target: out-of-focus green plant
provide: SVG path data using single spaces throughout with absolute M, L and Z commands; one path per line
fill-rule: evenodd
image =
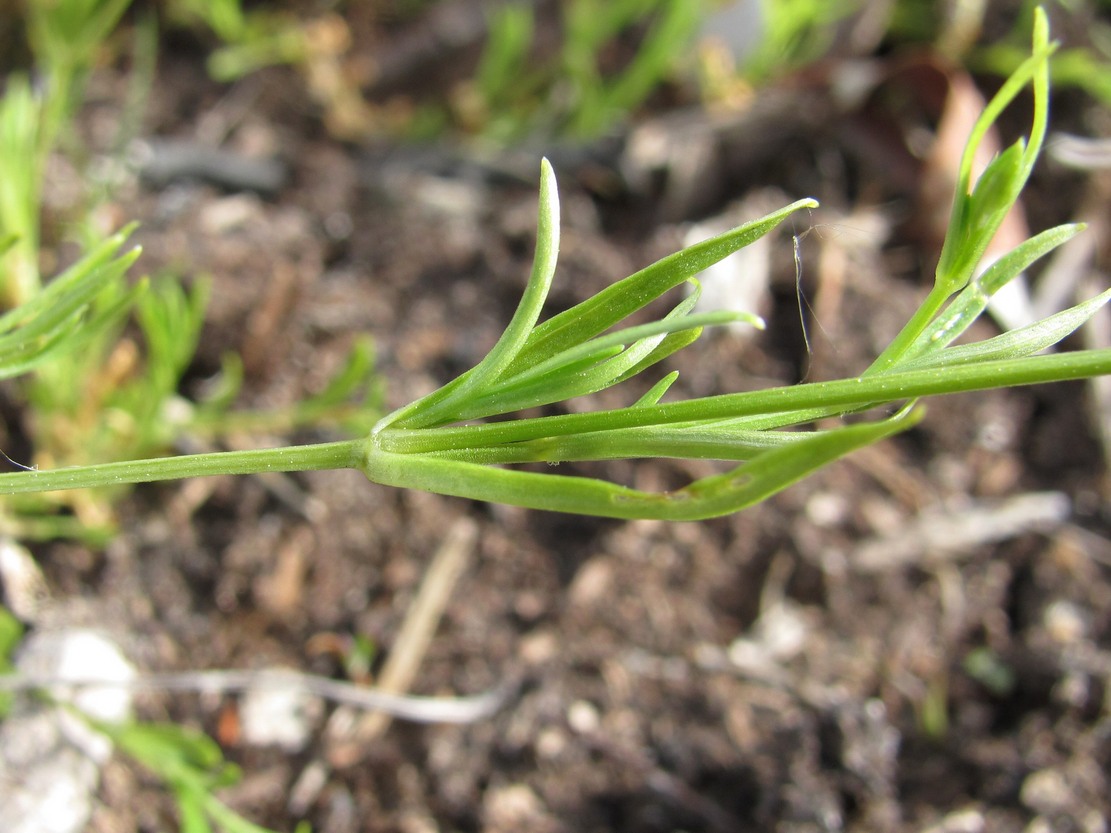
M 241 778 L 239 767 L 225 760 L 219 745 L 204 733 L 176 724 L 128 722 L 122 725 L 94 722 L 93 726 L 111 739 L 117 749 L 150 771 L 167 786 L 177 805 L 181 833 L 274 833 L 245 819 L 217 798 L 214 791 L 236 784 Z M 296 827 L 296 833 L 309 833 L 310 827 L 305 821 Z
M 985 645 L 971 649 L 965 656 L 962 662 L 962 667 L 966 674 L 979 683 L 994 696 L 1005 697 L 1013 693 L 1017 683 L 1017 675 L 1015 669 L 995 651 Z
M 40 138 L 42 105 L 32 94 L 29 82 L 25 77 L 14 75 L 8 79 L 6 91 L 0 102 L 0 236 L 5 241 L 0 254 L 0 302 L 9 309 L 34 296 L 40 286 L 38 264 L 39 223 L 38 210 L 41 200 L 42 174 L 45 161 L 45 152 Z
M 0 241 L 0 306 L 10 309 L 31 301 L 41 291 L 42 281 L 39 273 L 41 202 L 46 162 L 70 122 L 81 97 L 85 76 L 95 61 L 98 53 L 129 4 L 129 0 L 47 0 L 25 3 L 24 14 L 30 44 L 35 57 L 37 81 L 34 90 L 25 75 L 17 74 L 8 77 L 0 104 Z
M 351 33 L 345 19 L 330 9 L 307 17 L 260 5 L 244 10 L 240 0 L 173 0 L 166 7 L 170 21 L 179 25 L 208 27 L 219 41 L 206 60 L 209 75 L 218 81 L 232 81 L 268 66 L 292 65 L 304 76 L 309 96 L 323 107 L 325 123 L 331 133 L 339 138 L 358 139 L 376 131 L 381 132 L 390 121 L 364 99 L 360 85 L 367 77 L 367 67 L 350 60 Z
M 126 230 L 111 237 L 50 283 L 28 302 L 0 316 L 0 378 L 10 378 L 42 367 L 61 352 L 76 352 L 101 335 L 108 326 L 118 320 L 142 290 L 142 285 L 128 291 L 119 281 L 137 256 L 136 250 L 123 256 L 117 255 L 130 230 Z M 109 288 L 120 295 L 111 303 L 105 303 L 102 293 Z
M 76 431 L 75 414 L 98 400 L 88 393 L 103 381 L 106 368 L 93 362 L 104 360 L 108 345 L 147 286 L 143 280 L 131 286 L 124 275 L 139 253 L 120 254 L 129 229 L 96 243 L 63 274 L 44 284 L 39 271 L 43 182 L 47 159 L 67 131 L 88 69 L 101 42 L 107 37 L 127 3 L 62 1 L 55 3 L 30 3 L 26 9 L 27 23 L 43 82 L 33 89 L 24 75 L 12 75 L 0 101 L 0 239 L 0 302 L 7 310 L 0 319 L 0 379 L 31 373 L 17 383 L 17 399 L 27 402 L 35 412 L 27 427 L 42 458 L 55 463 L 69 460 L 65 448 L 84 448 L 90 434 Z M 82 531 L 83 524 L 64 517 L 51 521 L 57 499 L 42 497 L 6 502 L 0 520 L 8 534 L 36 536 Z M 76 406 L 65 411 L 57 405 L 66 397 Z M 58 421 L 66 424 L 60 432 L 53 429 Z
M 487 43 L 475 75 L 454 92 L 450 117 L 435 104 L 407 122 L 410 131 L 445 130 L 452 118 L 461 129 L 503 142 L 534 133 L 590 137 L 598 135 L 635 108 L 675 70 L 711 0 L 617 0 L 602 4 L 586 0 L 569 0 L 561 5 L 562 25 L 559 45 L 552 56 L 538 62 L 533 53 L 536 24 L 534 9 L 529 3 L 514 0 L 489 6 Z M 350 44 L 350 32 L 342 19 L 331 13 L 305 19 L 263 7 L 244 10 L 240 0 L 172 0 L 167 9 L 172 22 L 207 26 L 221 42 L 208 59 L 209 73 L 218 80 L 231 80 L 272 64 L 296 65 L 307 79 L 311 94 L 325 106 L 328 124 L 338 135 L 397 128 L 388 115 L 379 113 L 362 98 L 357 75 L 343 58 Z M 629 55 L 616 70 L 604 67 L 615 49 L 629 49 Z M 619 46 L 619 38 L 635 33 L 635 47 Z
M 69 466 L 161 454 L 184 436 L 211 438 L 239 430 L 289 430 L 308 425 L 340 424 L 364 433 L 377 412 L 372 350 L 365 339 L 355 346 L 346 365 L 323 393 L 282 411 L 228 415 L 243 376 L 236 357 L 229 356 L 213 396 L 201 403 L 188 403 L 176 392 L 198 344 L 208 296 L 207 283 L 198 281 L 188 290 L 173 276 L 131 282 L 125 275 L 140 253 L 122 251 L 131 228 L 98 240 L 93 224 L 80 215 L 69 219 L 85 253 L 64 273 L 44 283 L 39 273 L 43 181 L 47 159 L 69 132 L 86 73 L 128 3 L 117 0 L 58 0 L 27 4 L 26 17 L 41 83 L 33 88 L 23 75 L 10 76 L 0 102 L 0 310 L 0 379 L 22 377 L 11 382 L 13 399 L 26 407 L 22 433 L 33 450 L 30 466 Z M 41 538 L 71 536 L 97 541 L 112 531 L 113 501 L 124 490 L 107 483 L 102 490 L 33 495 L 7 499 L 0 508 L 0 531 L 20 537 Z M 151 27 L 139 24 L 137 64 L 152 66 Z M 135 83 L 138 98 L 148 78 Z
M 1073 16 L 1084 21 L 1084 43 L 1059 50 L 1052 57 L 1050 63 L 1051 80 L 1055 87 L 1081 89 L 1105 106 L 1111 107 L 1111 22 L 1107 15 L 1110 8 L 1106 0 L 1075 0 L 1063 4 Z M 1022 44 L 1031 28 L 1035 5 L 1027 1 L 1018 15 L 1010 36 L 997 43 L 972 50 L 967 60 L 976 69 L 1004 76 L 1008 75 L 1023 61 Z
M 0 675 L 8 673 L 13 669 L 12 656 L 15 649 L 22 640 L 24 632 L 23 626 L 15 616 L 4 606 L 0 605 Z M 14 695 L 11 691 L 0 691 L 0 720 L 6 717 L 11 708 Z
M 859 0 L 759 0 L 762 28 L 755 50 L 743 60 L 739 70 L 749 82 L 755 84 L 763 83 L 775 76 L 816 60 L 825 55 L 833 44 L 836 33 L 836 24 L 858 10 L 862 4 Z
M 240 0 L 174 0 L 166 5 L 170 20 L 180 25 L 203 24 L 213 32 L 221 44 L 208 56 L 208 69 L 213 78 L 224 81 L 233 80 L 267 66 L 300 63 L 306 59 L 310 50 L 304 28 L 294 15 L 262 7 L 245 11 Z
M 464 126 L 501 141 L 536 132 L 547 134 L 561 133 L 581 138 L 599 135 L 639 105 L 675 69 L 705 12 L 706 0 L 620 0 L 603 4 L 582 0 L 570 0 L 562 5 L 562 29 L 560 46 L 551 59 L 539 64 L 532 56 L 535 22 L 532 8 L 525 3 L 509 2 L 490 11 L 488 42 L 474 78 L 456 95 L 456 112 Z M 630 59 L 615 71 L 604 69 L 604 57 L 620 36 L 635 30 L 642 32 Z
M 31 45 L 35 55 L 40 79 L 34 91 L 25 76 L 15 74 L 8 78 L 0 109 L 0 239 L 14 236 L 14 241 L 0 258 L 0 304 L 8 308 L 27 301 L 37 293 L 41 283 L 38 266 L 40 229 L 39 220 L 42 182 L 47 158 L 70 119 L 82 92 L 84 78 L 96 57 L 97 52 L 129 5 L 130 0 L 48 0 L 26 3 L 24 12 Z

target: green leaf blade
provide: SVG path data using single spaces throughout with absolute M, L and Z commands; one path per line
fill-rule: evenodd
M 901 369 L 948 368 L 971 363 L 1022 358 L 1044 350 L 1060 342 L 1085 323 L 1111 299 L 1111 289 L 1100 295 L 1034 323 L 973 344 L 950 347 L 942 351 L 928 354 L 917 360 L 900 365 Z
M 1082 232 L 1086 226 L 1078 223 L 1061 225 L 1044 231 L 1025 241 L 998 259 L 979 276 L 973 280 L 921 334 L 915 342 L 906 350 L 897 367 L 907 366 L 922 355 L 941 350 L 965 332 L 987 307 L 990 297 L 1039 259 Z
M 511 367 L 511 372 L 518 372 L 544 360 L 548 356 L 595 337 L 670 290 L 731 254 L 767 234 L 796 212 L 817 207 L 816 200 L 803 199 L 754 221 L 664 258 L 623 280 L 611 285 L 591 298 L 537 326 Z
M 508 326 L 485 358 L 472 369 L 432 394 L 388 416 L 374 430 L 395 423 L 412 429 L 454 420 L 453 409 L 501 377 L 524 346 L 540 314 L 555 272 L 560 236 L 559 199 L 554 170 L 546 158 L 541 164 L 541 176 L 536 249 L 531 273 L 520 303 Z
M 422 489 L 448 495 L 546 510 L 624 519 L 699 520 L 729 514 L 759 502 L 784 489 L 814 471 L 855 450 L 910 427 L 920 418 L 920 410 L 909 410 L 900 415 L 875 423 L 856 425 L 819 434 L 765 452 L 727 474 L 703 478 L 682 489 L 667 493 L 646 493 L 598 479 L 493 468 L 473 462 L 439 459 L 422 455 L 399 455 L 370 446 L 362 469 L 370 480 L 388 485 Z

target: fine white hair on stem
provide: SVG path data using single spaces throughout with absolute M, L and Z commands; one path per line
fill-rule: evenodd
M 235 693 L 255 689 L 272 689 L 293 688 L 309 695 L 356 708 L 387 713 L 394 718 L 424 723 L 472 723 L 492 716 L 504 703 L 512 691 L 512 685 L 506 684 L 477 695 L 458 697 L 433 697 L 393 694 L 347 682 L 285 669 L 260 669 L 256 670 L 216 670 L 141 674 L 129 680 L 95 679 L 77 679 L 16 674 L 0 676 L 0 691 L 68 689 L 92 687 L 122 687 L 132 690 L 220 693 Z

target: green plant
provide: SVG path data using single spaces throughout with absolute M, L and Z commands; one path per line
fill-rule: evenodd
M 23 303 L 37 293 L 41 284 L 38 268 L 39 240 L 39 215 L 42 181 L 47 157 L 69 123 L 83 88 L 83 81 L 99 50 L 131 0 L 55 0 L 51 2 L 28 2 L 25 7 L 27 29 L 42 81 L 35 93 L 26 77 L 16 73 L 8 79 L 4 96 L 0 103 L 0 240 L 10 235 L 11 243 L 0 258 L 0 303 L 8 307 Z
M 642 102 L 668 76 L 704 14 L 705 3 L 686 0 L 621 0 L 600 5 L 589 0 L 573 0 L 562 5 L 562 37 L 557 55 L 539 65 L 531 55 L 536 25 L 533 11 L 526 3 L 510 2 L 490 11 L 488 41 L 474 78 L 456 98 L 457 113 L 465 125 L 495 139 L 506 140 L 536 131 L 559 132 L 580 138 L 599 135 Z M 620 35 L 640 26 L 645 31 L 632 57 L 617 72 L 604 70 L 604 55 Z
M 168 16 L 176 22 L 187 24 L 199 22 L 210 28 L 222 44 L 208 58 L 208 71 L 213 78 L 224 81 L 231 81 L 267 66 L 299 63 L 308 59 L 310 51 L 309 41 L 297 20 L 292 15 L 262 8 L 245 11 L 240 0 L 175 0 L 167 5 Z
M 360 139 L 379 131 L 392 120 L 383 117 L 382 111 L 364 99 L 361 86 L 369 77 L 368 66 L 349 55 L 353 37 L 347 22 L 327 4 L 319 13 L 306 15 L 256 4 L 246 10 L 240 0 L 173 0 L 164 7 L 169 23 L 194 28 L 199 24 L 210 29 L 219 42 L 209 54 L 206 64 L 209 76 L 219 81 L 229 82 L 269 66 L 292 65 L 304 78 L 309 96 L 323 108 L 323 121 L 333 135 L 348 139 Z
M 764 24 L 758 44 L 751 55 L 746 58 L 741 68 L 745 77 L 753 82 L 763 82 L 775 75 L 817 60 L 827 53 L 836 38 L 836 24 L 860 8 L 862 4 L 856 0 L 759 0 Z
M 141 290 L 141 286 L 127 293 L 114 304 L 100 304 L 98 310 L 93 308 L 99 296 L 107 287 L 114 286 L 138 256 L 137 250 L 121 256 L 119 250 L 131 230 L 127 229 L 112 236 L 51 282 L 28 302 L 0 316 L 0 378 L 8 378 L 26 373 L 40 366 L 61 351 L 77 351 L 92 337 L 116 320 Z
M 16 648 L 22 639 L 24 632 L 23 626 L 15 616 L 4 606 L 0 606 L 0 676 L 8 673 L 13 669 L 12 656 Z M 0 695 L 0 719 L 4 719 L 10 711 L 14 698 L 12 692 L 2 691 Z
M 0 318 L 0 379 L 31 372 L 18 386 L 17 398 L 33 401 L 39 424 L 57 415 L 44 399 L 64 394 L 80 397 L 88 380 L 74 370 L 81 357 L 93 354 L 109 332 L 114 334 L 146 287 L 145 281 L 130 287 L 124 275 L 139 253 L 119 254 L 130 228 L 88 248 L 75 264 L 55 279 L 44 283 L 40 274 L 42 194 L 47 158 L 66 137 L 88 70 L 128 4 L 125 0 L 58 0 L 54 2 L 25 4 L 25 19 L 40 81 L 35 87 L 20 73 L 9 78 L 0 105 L 0 239 L 0 304 L 10 309 Z M 73 527 L 63 519 L 57 527 L 45 519 L 47 498 L 9 502 L 0 523 L 6 532 L 33 536 Z M 64 459 L 44 433 L 34 437 L 38 450 L 49 460 Z M 87 361 L 80 369 L 91 370 Z
M 548 163 L 542 165 L 537 250 L 532 273 L 516 313 L 496 345 L 477 366 L 435 392 L 383 418 L 361 439 L 307 446 L 186 456 L 0 475 L 0 493 L 86 487 L 228 473 L 351 467 L 379 483 L 534 508 L 622 518 L 699 519 L 730 513 L 764 499 L 843 455 L 908 428 L 924 416 L 916 401 L 924 396 L 1073 379 L 1111 373 L 1111 350 L 1038 354 L 1068 335 L 1111 297 L 1111 291 L 1033 325 L 972 344 L 950 346 L 984 310 L 990 296 L 1033 262 L 1080 231 L 1070 224 L 1039 233 L 977 275 L 978 262 L 1009 208 L 1017 201 L 1042 146 L 1047 120 L 1049 40 L 1045 16 L 1038 13 L 1031 55 L 1001 88 L 974 127 L 963 156 L 950 224 L 932 289 L 909 323 L 859 377 L 665 403 L 661 400 L 676 376 L 670 373 L 630 406 L 606 411 L 477 422 L 603 390 L 632 377 L 694 341 L 704 327 L 739 320 L 735 314 L 692 312 L 697 291 L 656 322 L 609 330 L 711 264 L 766 233 L 795 212 L 816 204 L 804 199 L 756 221 L 670 256 L 539 325 L 537 321 L 554 273 L 559 231 L 555 177 Z M 597 479 L 498 467 L 507 464 L 683 456 L 741 462 L 737 467 L 665 494 L 645 493 Z M 1029 141 L 1020 140 L 996 156 L 976 182 L 972 182 L 973 157 L 1000 112 L 1029 84 L 1033 86 L 1034 114 Z M 873 420 L 844 419 L 881 408 Z M 820 421 L 821 428 L 793 430 Z
M 440 133 L 452 119 L 463 129 L 501 142 L 538 132 L 590 137 L 600 134 L 642 102 L 668 77 L 703 16 L 707 0 L 619 0 L 604 4 L 583 0 L 561 3 L 561 38 L 555 54 L 538 59 L 534 52 L 536 12 L 526 1 L 491 5 L 488 11 L 488 37 L 475 74 L 452 95 L 452 113 L 435 102 L 402 119 L 365 101 L 359 86 L 371 77 L 349 54 L 352 34 L 343 18 L 330 12 L 306 19 L 264 7 L 244 9 L 241 0 L 175 0 L 167 5 L 167 16 L 174 24 L 207 27 L 220 41 L 207 60 L 208 73 L 215 79 L 228 82 L 270 65 L 293 65 L 306 77 L 310 94 L 325 107 L 325 120 L 334 134 L 350 138 L 397 127 L 411 134 Z M 619 69 L 605 66 L 622 37 L 636 32 L 638 45 Z
M 129 723 L 118 725 L 97 721 L 93 726 L 112 740 L 115 748 L 146 768 L 167 785 L 178 806 L 180 833 L 211 833 L 215 829 L 228 833 L 273 833 L 241 817 L 216 797 L 213 791 L 235 784 L 241 777 L 239 768 L 225 760 L 218 744 L 208 736 L 198 731 L 174 724 Z M 300 823 L 296 829 L 297 833 L 309 833 L 308 823 Z
M 58 399 L 81 400 L 97 374 L 90 357 L 102 357 L 106 340 L 116 332 L 146 288 L 143 280 L 130 287 L 124 275 L 139 253 L 119 254 L 131 229 L 124 230 L 93 246 L 61 275 L 44 284 L 39 273 L 41 196 L 45 163 L 67 116 L 78 65 L 70 58 L 47 73 L 51 79 L 64 79 L 47 85 L 46 91 L 36 94 L 23 76 L 12 76 L 0 104 L 0 270 L 0 300 L 10 308 L 0 318 L 0 379 L 31 373 L 20 381 L 18 396 L 33 403 L 37 425 L 30 427 L 40 454 L 47 461 L 69 460 L 47 431 L 35 431 L 61 416 Z M 16 517 L 0 517 L 0 525 L 8 532 L 28 536 L 73 533 L 81 528 L 66 520 L 46 521 L 51 501 L 41 496 L 6 506 Z M 53 34 L 39 34 L 48 56 L 57 51 L 58 32 L 40 22 L 39 28 Z M 85 438 L 70 429 L 61 433 L 79 446 Z
M 186 289 L 175 275 L 129 282 L 126 275 L 139 250 L 121 253 L 133 226 L 97 242 L 90 206 L 78 205 L 62 230 L 88 243 L 76 263 L 55 279 L 44 281 L 39 273 L 43 182 L 48 157 L 66 142 L 86 74 L 128 4 L 125 0 L 59 0 L 26 5 L 26 20 L 38 72 L 45 81 L 34 88 L 24 76 L 12 75 L 0 100 L 0 306 L 10 308 L 0 316 L 0 380 L 20 376 L 12 388 L 13 399 L 26 405 L 23 432 L 34 448 L 32 467 L 70 466 L 161 454 L 184 436 L 205 440 L 243 429 L 285 429 L 330 423 L 365 431 L 377 404 L 372 352 L 366 340 L 355 345 L 347 364 L 323 392 L 289 409 L 265 413 L 229 411 L 243 375 L 236 356 L 227 356 L 218 387 L 206 401 L 188 404 L 176 391 L 192 359 L 203 322 L 208 294 L 204 280 Z M 113 531 L 113 501 L 126 490 L 108 483 L 105 489 L 15 497 L 0 507 L 0 531 L 24 538 L 76 537 L 100 542 Z M 141 24 L 137 30 L 133 100 L 141 99 L 153 65 L 153 28 Z M 229 16 L 237 2 L 201 4 Z
M 1077 21 L 1083 21 L 1082 27 L 1073 27 L 1084 32 L 1083 42 L 1058 51 L 1050 60 L 1050 76 L 1054 86 L 1060 88 L 1076 88 L 1084 91 L 1106 107 L 1111 105 L 1111 23 L 1107 18 L 1107 3 L 1093 3 L 1088 0 L 1077 0 L 1064 4 Z M 1027 2 L 1016 17 L 1016 23 L 1010 36 L 990 45 L 972 51 L 968 61 L 977 69 L 1007 77 L 1023 59 L 1022 38 L 1029 31 L 1034 12 L 1033 4 Z

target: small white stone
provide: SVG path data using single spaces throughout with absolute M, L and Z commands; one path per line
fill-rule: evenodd
M 585 700 L 575 700 L 568 709 L 567 717 L 569 726 L 576 732 L 582 734 L 592 733 L 597 730 L 600 724 L 600 716 L 596 707 Z
M 1075 644 L 1086 636 L 1088 628 L 1085 614 L 1073 603 L 1061 599 L 1050 604 L 1045 610 L 1043 617 L 1043 623 L 1051 638 L 1063 645 Z
M 770 307 L 770 261 L 771 245 L 768 237 L 761 237 L 749 245 L 710 266 L 697 276 L 702 291 L 695 308 L 697 312 L 725 311 L 758 315 Z M 736 217 L 731 215 L 691 226 L 684 237 L 683 246 L 692 246 L 727 231 L 734 226 Z M 757 329 L 749 323 L 735 322 L 726 328 L 732 333 L 747 338 L 755 334 Z M 757 210 L 738 208 L 740 215 L 759 214 Z
M 483 800 L 483 812 L 488 829 L 497 830 L 514 830 L 527 829 L 527 826 L 543 819 L 546 811 L 543 801 L 530 787 L 524 784 L 512 784 L 507 786 L 492 787 L 486 793 Z
M 80 833 L 89 820 L 99 777 L 99 767 L 111 753 L 111 741 L 69 710 L 29 698 L 19 698 L 9 717 L 0 724 L 0 815 L 6 833 Z M 107 722 L 125 721 L 131 713 L 131 691 L 127 684 L 136 673 L 115 644 L 102 635 L 88 630 L 38 632 L 24 641 L 16 661 L 17 674 L 44 680 L 105 680 L 123 684 L 70 688 L 55 686 L 50 689 L 55 700 L 69 702 L 89 716 Z
M 807 518 L 818 527 L 829 528 L 842 524 L 846 519 L 850 510 L 850 505 L 847 497 L 842 494 L 824 491 L 813 494 L 806 503 L 805 510 Z
M 200 217 L 200 224 L 204 231 L 215 236 L 227 234 L 243 227 L 262 216 L 262 204 L 257 196 L 247 193 L 238 193 L 213 201 L 205 207 Z
M 66 631 L 49 631 L 33 634 L 21 646 L 16 663 L 19 672 L 30 677 L 53 681 L 103 681 L 111 684 L 100 686 L 83 686 L 67 689 L 54 686 L 51 695 L 61 702 L 69 702 L 84 714 L 96 720 L 119 723 L 127 720 L 131 715 L 132 693 L 128 683 L 135 678 L 135 670 L 116 645 L 100 633 L 85 628 Z M 56 720 L 67 740 L 101 764 L 106 760 L 111 750 L 110 740 L 64 709 L 55 709 Z
M 782 661 L 790 660 L 800 653 L 807 643 L 811 630 L 811 625 L 802 608 L 787 602 L 772 606 L 762 613 L 757 623 L 757 637 L 775 659 Z
M 982 813 L 978 809 L 971 808 L 954 811 L 948 814 L 938 823 L 924 829 L 922 833 L 982 833 L 986 825 L 986 821 Z
M 1107 833 L 1109 823 L 1099 810 L 1093 809 L 1086 813 L 1081 821 L 1082 827 L 1084 833 Z
M 543 729 L 538 735 L 535 743 L 537 756 L 543 760 L 551 760 L 557 758 L 567 747 L 568 738 L 564 732 L 554 727 Z
M 603 602 L 610 594 L 615 579 L 614 566 L 606 556 L 596 556 L 583 563 L 576 573 L 568 589 L 567 598 L 572 606 L 589 606 Z
M 291 682 L 288 687 L 261 687 L 249 689 L 243 698 L 240 707 L 242 734 L 245 743 L 263 746 L 278 746 L 290 753 L 300 751 L 307 744 L 320 717 L 322 709 L 319 699 L 310 695 L 302 688 Z
M 1023 804 L 1036 812 L 1047 815 L 1065 810 L 1074 803 L 1074 795 L 1063 773 L 1058 770 L 1050 768 L 1037 771 L 1026 777 L 1020 791 L 1020 799 Z
M 7 538 L 2 538 L 0 542 L 0 582 L 2 582 L 5 603 L 12 613 L 22 622 L 35 622 L 49 596 L 47 584 L 37 563 L 31 554 L 26 548 Z

